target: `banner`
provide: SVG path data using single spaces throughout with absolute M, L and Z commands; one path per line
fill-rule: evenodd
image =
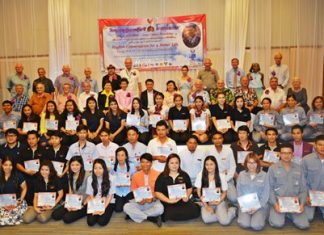
M 101 64 L 103 68 L 107 68 L 110 63 L 118 69 L 124 68 L 124 61 L 127 56 L 133 58 L 133 67 L 142 70 L 171 70 L 176 69 L 184 65 L 188 65 L 192 68 L 201 67 L 206 50 L 206 15 L 200 15 L 183 16 L 156 18 L 112 19 L 99 19 L 99 40 L 101 60 Z

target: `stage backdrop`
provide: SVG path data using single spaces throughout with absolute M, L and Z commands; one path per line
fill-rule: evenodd
M 124 59 L 129 56 L 133 59 L 133 66 L 138 69 L 143 70 L 171 70 L 176 69 L 184 65 L 188 65 L 192 68 L 201 67 L 204 56 L 206 53 L 206 15 L 200 15 L 180 16 L 174 17 L 152 18 L 116 19 L 99 19 L 99 33 L 101 64 L 104 70 L 110 63 L 119 69 L 124 68 Z

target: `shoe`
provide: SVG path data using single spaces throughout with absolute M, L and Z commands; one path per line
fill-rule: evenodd
M 131 219 L 128 214 L 127 216 L 126 214 L 125 219 L 126 220 L 130 220 Z
M 153 217 L 149 216 L 148 218 L 147 216 L 147 220 L 153 223 L 154 223 L 159 227 L 163 226 L 162 225 L 162 221 L 161 216 Z

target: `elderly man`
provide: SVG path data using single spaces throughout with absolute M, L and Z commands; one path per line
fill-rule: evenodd
M 276 77 L 272 77 L 270 80 L 270 87 L 264 90 L 264 91 L 261 97 L 261 101 L 266 97 L 270 98 L 272 102 L 272 108 L 273 108 L 278 112 L 279 112 L 285 107 L 286 99 L 286 94 L 284 90 L 278 86 L 278 78 Z
M 105 84 L 109 81 L 110 81 L 112 86 L 112 90 L 113 92 L 120 89 L 120 84 L 121 76 L 117 74 L 116 73 L 115 66 L 114 66 L 110 64 L 107 68 L 108 72 L 108 74 L 103 77 L 102 80 L 102 88 L 104 91 Z
M 10 93 L 11 93 L 11 97 L 15 97 L 16 93 L 16 90 L 14 89 L 16 84 L 22 84 L 24 88 L 24 95 L 28 96 L 28 92 L 30 87 L 30 81 L 29 77 L 25 74 L 23 72 L 24 68 L 22 64 L 18 63 L 15 66 L 16 73 L 8 78 L 7 81 L 7 88 Z
M 87 67 L 84 70 L 85 79 L 84 77 L 81 81 L 80 91 L 80 95 L 83 91 L 84 93 L 84 85 L 86 82 L 90 83 L 91 87 L 91 91 L 97 93 L 99 92 L 97 81 L 98 80 L 93 79 L 91 76 L 92 72 L 91 68 Z
M 98 94 L 96 92 L 92 91 L 91 90 L 91 83 L 89 82 L 84 82 L 83 87 L 84 91 L 79 95 L 78 100 L 79 103 L 78 104 L 79 109 L 82 113 L 84 111 L 86 106 L 86 102 L 89 97 L 94 97 L 97 101 L 98 97 Z
M 196 79 L 194 83 L 194 90 L 189 96 L 189 107 L 192 107 L 194 103 L 195 98 L 198 96 L 202 96 L 205 103 L 209 105 L 210 104 L 210 100 L 209 93 L 205 90 L 203 88 L 203 84 L 202 80 L 198 79 Z
M 24 95 L 24 86 L 21 84 L 16 84 L 15 86 L 15 90 L 16 94 L 11 101 L 13 105 L 13 111 L 16 112 L 21 113 L 21 111 L 24 105 L 27 104 L 29 99 L 28 96 Z
M 128 90 L 133 92 L 133 93 L 135 97 L 139 97 L 142 91 L 142 87 L 139 75 L 139 71 L 133 68 L 132 69 L 133 61 L 132 63 L 132 58 L 128 57 L 125 60 L 124 65 L 125 63 L 125 69 L 123 69 L 120 73 L 121 78 L 125 78 L 129 81 Z
M 70 84 L 70 92 L 76 95 L 78 94 L 78 89 L 80 84 L 78 78 L 70 73 L 71 69 L 69 65 L 63 65 L 62 70 L 63 74 L 59 75 L 56 79 L 54 83 L 56 96 L 59 94 L 63 94 L 63 85 L 67 83 Z
M 230 89 L 234 92 L 236 88 L 238 88 L 240 85 L 240 80 L 245 74 L 244 70 L 238 67 L 239 65 L 239 61 L 237 58 L 233 58 L 231 61 L 232 68 L 228 71 L 226 73 L 226 87 Z
M 32 87 L 34 94 L 36 91 L 36 86 L 39 82 L 40 83 L 44 84 L 45 90 L 45 92 L 52 95 L 52 97 L 53 97 L 55 90 L 52 80 L 46 77 L 46 70 L 42 67 L 41 67 L 37 70 L 39 78 L 35 79 L 33 83 L 33 89 Z
M 52 100 L 52 98 L 51 94 L 45 92 L 45 87 L 44 83 L 37 83 L 36 86 L 36 92 L 34 92 L 29 101 L 29 103 L 32 107 L 33 112 L 38 115 L 39 115 L 43 112 L 46 105 L 48 101 Z
M 70 83 L 67 83 L 63 84 L 63 93 L 58 95 L 57 94 L 56 100 L 57 108 L 60 114 L 61 113 L 64 111 L 66 101 L 69 100 L 74 100 L 76 104 L 78 104 L 77 97 L 75 94 L 70 92 L 71 90 L 71 85 Z
M 218 72 L 214 69 L 211 68 L 212 64 L 212 62 L 210 58 L 205 58 L 204 61 L 204 69 L 199 71 L 198 74 L 197 78 L 201 80 L 202 80 L 204 88 L 205 89 L 209 92 L 210 89 L 216 87 L 216 83 L 219 78 Z
M 0 116 L 0 144 L 1 144 L 5 143 L 5 139 L 4 132 L 9 129 L 13 128 L 16 129 L 20 119 L 20 116 L 17 114 L 13 112 L 12 105 L 11 101 L 7 100 L 6 100 L 2 102 L 2 113 Z
M 273 64 L 270 68 L 270 78 L 273 77 L 277 77 L 279 86 L 283 89 L 286 87 L 289 81 L 289 70 L 287 65 L 281 63 L 282 59 L 282 54 L 279 52 L 277 52 L 274 56 L 275 64 Z
M 234 96 L 231 90 L 230 89 L 225 87 L 225 83 L 223 79 L 218 79 L 217 83 L 216 84 L 216 88 L 212 88 L 210 91 L 210 96 L 211 104 L 217 104 L 217 94 L 220 93 L 224 93 L 225 95 L 225 99 L 227 104 L 232 105 L 233 105 L 234 97 Z

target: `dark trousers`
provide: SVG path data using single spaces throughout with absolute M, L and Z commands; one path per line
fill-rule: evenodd
M 190 201 L 186 202 L 181 201 L 175 204 L 168 204 L 164 203 L 164 217 L 165 221 L 169 220 L 176 221 L 183 221 L 198 218 L 200 215 L 200 207 L 195 203 L 189 200 Z
M 190 136 L 189 131 L 181 132 L 175 132 L 172 130 L 170 130 L 170 138 L 174 140 L 177 144 L 185 144 L 189 138 Z
M 139 140 L 138 138 L 139 142 L 140 142 L 146 145 L 147 145 L 150 139 L 150 133 L 148 132 L 144 132 L 139 134 Z
M 52 214 L 52 218 L 55 220 L 62 220 L 65 222 L 63 223 L 69 224 L 78 220 L 86 216 L 87 215 L 87 211 L 86 207 L 81 208 L 80 210 L 74 211 L 69 211 L 61 205 L 54 210 Z
M 104 226 L 108 224 L 114 211 L 115 204 L 109 204 L 106 209 L 104 213 L 105 214 L 100 215 L 96 215 L 88 214 L 87 217 L 87 224 L 90 226 L 94 226 L 97 222 L 100 226 Z
M 78 141 L 78 137 L 75 135 L 67 135 L 63 133 L 62 136 L 62 145 L 67 146 L 69 146 Z
M 123 212 L 123 208 L 125 204 L 129 202 L 132 198 L 132 193 L 128 193 L 130 194 L 125 195 L 127 196 L 121 197 L 115 194 L 115 212 Z

